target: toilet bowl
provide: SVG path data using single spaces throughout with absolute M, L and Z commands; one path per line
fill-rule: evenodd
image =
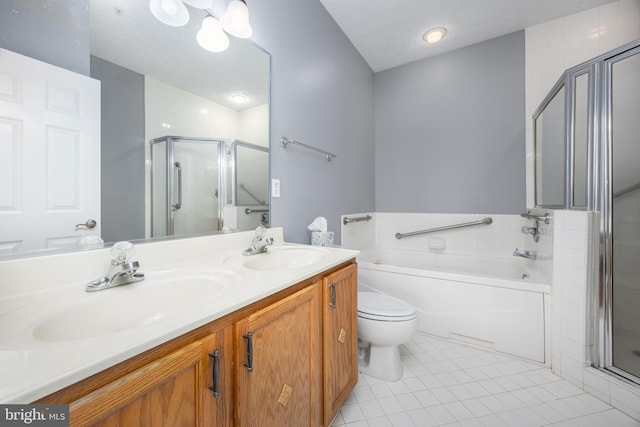
M 358 368 L 363 373 L 381 379 L 389 381 L 396 381 L 402 377 L 403 369 L 398 345 L 408 342 L 416 331 L 418 326 L 417 312 L 414 307 L 402 300 L 382 294 L 371 292 L 358 292 L 358 315 L 357 319 L 358 329 Z

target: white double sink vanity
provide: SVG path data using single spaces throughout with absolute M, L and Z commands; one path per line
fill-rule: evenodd
M 145 280 L 96 292 L 85 292 L 85 284 L 105 274 L 110 265 L 109 249 L 0 261 L 0 403 L 69 403 L 72 425 L 107 425 L 115 422 L 153 420 L 153 412 L 160 412 L 165 422 L 177 425 L 250 425 L 264 415 L 274 420 L 309 420 L 309 425 L 328 425 L 357 380 L 356 347 L 356 251 L 284 243 L 282 228 L 272 228 L 267 231 L 274 243 L 263 253 L 247 256 L 241 253 L 250 245 L 254 232 L 244 232 L 136 245 L 136 258 Z M 144 410 L 145 405 L 154 407 L 153 411 Z

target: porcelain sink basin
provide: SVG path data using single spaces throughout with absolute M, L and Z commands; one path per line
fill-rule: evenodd
M 242 264 L 245 267 L 252 270 L 271 271 L 296 269 L 306 267 L 324 261 L 330 256 L 330 252 L 325 249 L 310 247 L 283 246 L 269 248 L 267 252 L 260 254 L 243 257 Z
M 147 274 L 144 281 L 91 293 L 85 293 L 79 302 L 56 311 L 50 315 L 42 318 L 33 329 L 32 335 L 39 340 L 52 342 L 77 340 L 102 336 L 152 325 L 210 303 L 217 298 L 238 279 L 234 274 L 221 271 L 208 271 L 184 273 L 166 271 Z

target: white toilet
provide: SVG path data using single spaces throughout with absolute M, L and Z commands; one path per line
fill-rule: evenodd
M 399 345 L 409 341 L 418 328 L 418 320 L 415 308 L 406 302 L 387 295 L 371 292 L 358 292 L 358 346 L 359 350 L 358 365 L 360 371 L 365 374 L 388 381 L 395 381 L 401 378 L 403 373 L 403 368 L 400 356 Z

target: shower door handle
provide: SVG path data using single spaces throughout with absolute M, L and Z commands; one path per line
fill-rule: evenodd
M 180 162 L 176 162 L 175 161 L 174 166 L 176 168 L 177 174 L 177 190 L 178 200 L 176 204 L 172 204 L 171 207 L 172 211 L 176 211 L 180 209 L 181 209 L 182 199 L 182 168 Z

